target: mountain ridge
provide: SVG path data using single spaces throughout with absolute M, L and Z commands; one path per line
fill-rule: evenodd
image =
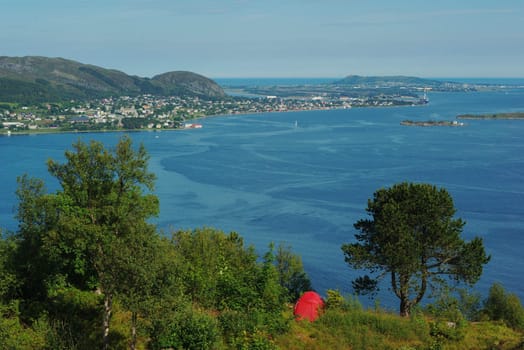
M 128 74 L 122 71 L 105 68 L 59 57 L 53 58 L 41 56 L 30 56 L 18 57 L 0 56 L 0 100 L 14 102 L 51 102 L 61 100 L 99 98 L 121 95 L 136 95 L 140 94 L 196 96 L 210 98 L 219 98 L 226 97 L 223 89 L 214 81 L 196 73 L 184 71 L 173 71 L 161 74 L 151 78 L 146 78 Z

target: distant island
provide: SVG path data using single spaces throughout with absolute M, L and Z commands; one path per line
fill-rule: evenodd
M 473 88 L 459 83 L 446 82 L 428 79 L 405 76 L 364 76 L 350 75 L 343 79 L 321 84 L 291 85 L 266 85 L 248 86 L 238 85 L 230 87 L 238 91 L 252 95 L 265 96 L 276 96 L 286 98 L 321 98 L 372 99 L 381 104 L 387 103 L 391 105 L 413 105 L 424 104 L 428 102 L 425 93 L 429 91 L 464 91 L 473 90 Z
M 483 120 L 504 119 L 524 119 L 524 112 L 509 112 L 511 113 L 507 113 L 485 114 L 480 114 L 476 115 L 468 114 L 459 115 L 455 118 L 460 119 Z
M 461 122 L 455 121 L 432 121 L 434 120 L 426 121 L 419 121 L 405 120 L 400 123 L 400 124 L 404 126 L 412 126 L 431 127 L 440 126 L 457 127 L 464 126 L 465 124 Z
M 442 91 L 472 91 L 478 88 L 474 85 L 461 83 L 450 81 L 446 81 L 408 76 L 368 76 L 350 75 L 342 79 L 334 82 L 333 85 L 338 86 L 350 86 L 354 88 L 367 89 L 391 89 L 412 90 L 419 91 L 423 90 Z
M 458 115 L 455 119 L 462 120 L 509 120 L 520 119 L 524 120 L 524 112 L 512 112 L 508 113 L 482 114 L 475 115 L 471 114 L 466 114 Z M 449 126 L 453 127 L 464 126 L 464 123 L 456 120 L 452 121 L 439 121 L 435 120 L 423 121 L 403 120 L 400 124 L 404 126 L 419 126 L 424 127 L 445 126 Z

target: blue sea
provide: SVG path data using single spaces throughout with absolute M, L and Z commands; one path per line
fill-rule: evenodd
M 350 281 L 360 274 L 346 267 L 340 247 L 343 243 L 355 241 L 353 223 L 366 216 L 365 208 L 374 191 L 404 181 L 430 183 L 447 189 L 454 198 L 457 214 L 467 222 L 463 234 L 467 240 L 480 235 L 492 257 L 475 289 L 486 295 L 489 285 L 497 281 L 524 300 L 524 137 L 524 121 L 516 120 L 481 121 L 467 120 L 465 127 L 442 127 L 426 128 L 400 126 L 401 120 L 453 120 L 457 114 L 524 111 L 524 89 L 516 89 L 498 92 L 431 93 L 429 105 L 410 107 L 375 108 L 227 116 L 202 119 L 203 128 L 194 130 L 130 133 L 134 141 L 145 145 L 151 157 L 150 168 L 158 177 L 155 191 L 161 202 L 160 216 L 155 221 L 162 231 L 209 226 L 239 233 L 262 254 L 271 242 L 288 244 L 300 255 L 316 290 L 323 294 L 329 289 L 338 289 L 344 293 L 351 293 Z M 0 137 L 0 227 L 14 231 L 18 227 L 14 217 L 16 177 L 25 173 L 45 179 L 50 191 L 57 188 L 57 182 L 47 174 L 45 161 L 50 158 L 62 161 L 65 153 L 76 140 L 98 139 L 110 147 L 117 142 L 122 133 L 71 134 Z M 397 302 L 385 285 L 379 296 L 381 304 L 392 309 L 398 308 Z

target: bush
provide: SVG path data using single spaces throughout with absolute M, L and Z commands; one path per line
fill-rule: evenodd
M 33 323 L 37 327 L 31 328 L 26 326 L 20 321 L 19 306 L 17 302 L 14 301 L 7 305 L 0 304 L 0 349 L 21 350 L 25 350 L 46 349 L 46 336 L 48 329 L 48 325 L 44 320 Z
M 179 315 L 165 326 L 160 334 L 155 334 L 152 338 L 151 345 L 153 349 L 178 349 L 199 350 L 212 349 L 218 340 L 219 334 L 216 320 L 211 316 L 199 311 L 189 309 Z
M 337 290 L 333 290 L 329 289 L 331 290 L 327 290 L 327 297 L 325 303 L 326 310 L 327 309 L 339 309 L 343 307 L 345 303 L 345 300 L 341 293 Z
M 102 296 L 90 291 L 83 291 L 72 287 L 64 286 L 58 287 L 49 289 L 49 300 L 47 304 L 47 311 L 49 316 L 50 332 L 48 337 L 53 349 L 92 348 L 100 347 L 100 323 L 99 319 L 102 306 Z
M 270 349 L 275 348 L 271 340 L 274 336 L 284 333 L 289 330 L 289 320 L 277 313 L 268 313 L 258 310 L 251 310 L 248 312 L 241 312 L 233 310 L 223 310 L 219 316 L 219 322 L 225 342 L 233 348 L 238 349 Z
M 484 303 L 484 308 L 483 312 L 492 320 L 505 322 L 505 324 L 512 328 L 520 330 L 524 329 L 524 310 L 518 297 L 514 294 L 507 294 L 502 285 L 495 283 L 490 288 L 488 297 Z

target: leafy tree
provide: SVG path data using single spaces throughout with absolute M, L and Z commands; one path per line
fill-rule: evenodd
M 17 248 L 16 242 L 10 237 L 4 238 L 1 229 L 0 231 L 0 304 L 9 302 L 13 299 L 16 293 L 16 289 L 18 288 L 19 282 L 16 275 L 14 266 L 13 256 Z
M 219 338 L 219 331 L 216 318 L 201 311 L 186 306 L 186 308 L 176 313 L 166 324 L 160 334 L 153 334 L 151 344 L 151 349 L 186 349 L 203 350 L 216 348 L 216 343 Z
M 50 349 L 46 345 L 46 337 L 47 325 L 44 320 L 35 322 L 38 323 L 38 327 L 32 328 L 26 326 L 20 319 L 19 314 L 18 303 L 13 302 L 6 305 L 0 304 L 0 349 L 27 350 L 39 350 Z
M 285 289 L 279 282 L 280 276 L 275 264 L 274 246 L 272 242 L 269 247 L 269 251 L 264 256 L 262 267 L 259 271 L 257 281 L 258 290 L 261 295 L 260 306 L 269 312 L 278 311 L 285 300 Z
M 288 302 L 295 302 L 300 296 L 304 292 L 312 289 L 311 282 L 305 271 L 300 257 L 292 252 L 291 247 L 287 246 L 279 245 L 275 255 L 275 263 L 279 276 L 280 285 L 288 291 Z
M 158 214 L 158 201 L 156 196 L 142 193 L 144 188 L 152 190 L 155 176 L 147 170 L 148 157 L 144 147 L 140 146 L 136 153 L 132 148 L 132 143 L 130 137 L 123 137 L 112 152 L 107 151 L 101 143 L 93 141 L 88 145 L 80 141 L 74 144 L 75 152 L 65 152 L 67 163 L 61 164 L 52 161 L 48 162 L 49 172 L 59 180 L 66 203 L 59 225 L 58 239 L 66 248 L 78 251 L 86 258 L 85 265 L 89 264 L 95 272 L 98 285 L 105 297 L 104 303 L 103 336 L 104 348 L 108 347 L 109 324 L 112 311 L 112 297 L 119 292 L 123 285 L 130 285 L 136 281 L 124 279 L 132 276 L 125 270 L 132 261 L 123 259 L 120 253 L 124 242 L 129 248 L 126 253 L 132 256 L 133 249 L 139 249 L 151 235 L 142 235 L 148 228 L 147 219 Z
M 33 318 L 39 316 L 30 309 L 35 305 L 46 300 L 48 287 L 58 275 L 68 275 L 70 280 L 76 284 L 85 287 L 79 280 L 85 281 L 89 279 L 84 276 L 88 273 L 83 267 L 78 255 L 73 252 L 69 252 L 68 259 L 64 259 L 57 252 L 60 248 L 52 243 L 58 219 L 57 206 L 61 197 L 47 194 L 44 181 L 24 175 L 17 178 L 18 186 L 16 193 L 19 201 L 16 217 L 19 223 L 19 229 L 15 236 L 18 246 L 13 259 L 16 263 L 17 279 L 21 282 L 20 296 L 24 303 L 21 307 L 26 317 Z M 39 312 L 38 307 L 35 312 Z
M 516 329 L 524 329 L 524 309 L 521 304 L 520 299 L 514 294 L 506 292 L 501 284 L 495 282 L 491 287 L 487 298 L 484 303 L 484 313 L 492 320 L 504 321 L 509 326 Z
M 260 262 L 252 246 L 245 247 L 242 238 L 235 232 L 227 234 L 211 228 L 203 228 L 190 231 L 178 231 L 173 236 L 173 244 L 180 263 L 180 272 L 185 294 L 191 301 L 193 305 L 213 310 L 218 313 L 219 325 L 225 342 L 232 347 L 241 348 L 253 348 L 248 345 L 258 332 L 264 333 L 268 337 L 282 332 L 287 326 L 287 321 L 282 314 L 286 294 L 279 282 L 279 274 L 275 265 L 275 258 L 272 247 Z M 156 339 L 162 337 L 163 331 L 154 331 Z M 171 328 L 159 325 L 158 330 Z
M 36 285 L 44 298 L 52 281 L 61 281 L 82 289 L 98 289 L 104 297 L 103 337 L 104 349 L 109 345 L 109 327 L 114 295 L 128 296 L 136 292 L 135 283 L 144 283 L 143 291 L 148 290 L 145 277 L 148 264 L 143 264 L 148 252 L 143 252 L 155 230 L 146 220 L 158 213 L 158 201 L 155 195 L 144 193 L 145 190 L 152 190 L 155 176 L 147 170 L 148 157 L 144 147 L 140 146 L 137 151 L 133 150 L 130 137 L 123 137 L 113 151 L 106 150 L 100 142 L 92 141 L 88 144 L 79 141 L 73 145 L 74 151 L 65 152 L 66 163 L 60 164 L 52 160 L 48 162 L 49 171 L 59 182 L 61 189 L 54 194 L 46 194 L 42 181 L 24 177 L 20 178 L 18 194 L 20 201 L 18 213 L 21 247 L 30 249 L 23 253 L 28 258 L 22 269 L 34 275 L 27 280 L 26 288 L 30 294 L 30 286 Z M 134 259 L 134 251 L 142 258 Z M 31 272 L 35 266 L 39 273 Z
M 144 128 L 147 124 L 151 122 L 152 119 L 148 118 L 132 118 L 128 117 L 126 118 L 122 118 L 122 124 L 124 129 L 139 129 Z
M 489 261 L 490 257 L 486 255 L 481 238 L 476 238 L 466 243 L 460 236 L 465 222 L 460 219 L 454 219 L 455 210 L 452 199 L 446 190 L 427 184 L 401 183 L 387 189 L 381 189 L 375 192 L 373 200 L 368 201 L 367 211 L 372 218 L 357 221 L 354 227 L 361 232 L 355 235 L 357 242 L 342 245 L 346 263 L 353 268 L 366 269 L 377 275 L 373 277 L 367 276 L 357 278 L 352 285 L 358 294 L 368 293 L 377 289 L 377 281 L 389 274 L 391 289 L 400 300 L 400 315 L 408 316 L 412 307 L 421 301 L 429 287 L 438 288 L 446 285 L 446 275 L 451 281 L 473 284 L 481 277 L 483 265 Z
M 132 235 L 124 237 L 119 237 L 115 240 L 113 253 L 110 260 L 109 272 L 115 286 L 115 292 L 118 297 L 120 302 L 131 312 L 131 337 L 130 348 L 133 350 L 136 348 L 137 337 L 138 315 L 148 315 L 148 309 L 153 301 L 152 299 L 162 297 L 161 292 L 166 289 L 159 287 L 159 282 L 162 270 L 162 256 L 158 255 L 162 253 L 161 241 L 153 227 L 147 225 Z
M 207 308 L 213 308 L 221 310 L 226 308 L 238 310 L 254 305 L 258 302 L 255 286 L 259 268 L 253 247 L 244 247 L 243 239 L 235 232 L 227 234 L 211 228 L 204 228 L 191 231 L 178 231 L 173 236 L 173 243 L 184 270 L 180 272 L 184 277 L 184 283 L 185 293 L 191 296 L 193 301 Z

